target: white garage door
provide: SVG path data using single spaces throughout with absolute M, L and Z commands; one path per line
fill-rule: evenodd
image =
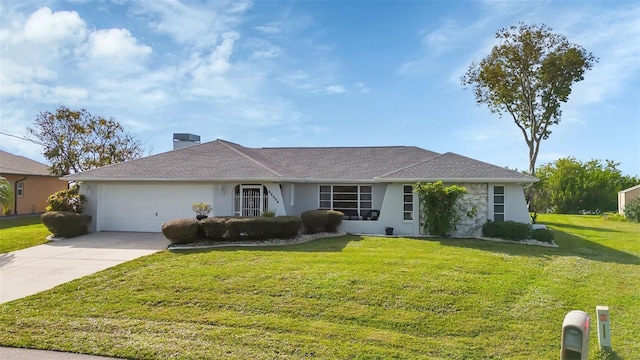
M 97 227 L 99 231 L 160 232 L 163 223 L 173 219 L 195 217 L 192 207 L 193 202 L 204 202 L 212 204 L 214 188 L 212 184 L 193 184 L 175 183 L 145 184 L 128 183 L 124 184 L 103 184 L 100 193 Z

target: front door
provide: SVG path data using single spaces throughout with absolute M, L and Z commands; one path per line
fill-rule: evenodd
M 263 205 L 263 200 L 264 196 L 263 191 L 263 185 L 242 185 L 240 193 L 240 206 L 241 204 L 240 215 L 243 216 L 259 216 L 264 212 Z

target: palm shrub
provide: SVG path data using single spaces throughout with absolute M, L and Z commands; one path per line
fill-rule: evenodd
M 624 214 L 627 219 L 634 222 L 640 222 L 640 198 L 636 198 L 638 199 L 633 200 L 625 205 Z

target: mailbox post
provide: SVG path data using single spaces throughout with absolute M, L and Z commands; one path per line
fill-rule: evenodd
M 609 306 L 596 306 L 597 317 L 598 335 L 599 345 L 601 350 L 611 350 L 611 333 L 609 313 Z
M 564 319 L 562 329 L 561 352 L 561 360 L 586 360 L 588 356 L 589 328 L 590 322 L 590 318 L 588 314 L 582 311 L 574 310 L 568 313 Z

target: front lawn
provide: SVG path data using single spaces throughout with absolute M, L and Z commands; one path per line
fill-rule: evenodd
M 572 309 L 586 310 L 593 318 L 589 359 L 599 359 L 594 313 L 596 305 L 607 305 L 611 308 L 613 359 L 640 359 L 640 224 L 604 222 L 598 216 L 540 216 L 540 222 L 553 224 L 559 249 L 473 240 L 432 240 L 346 236 L 285 247 L 234 248 L 172 253 L 166 251 L 135 260 L 33 296 L 0 305 L 0 345 L 70 351 L 139 359 L 170 359 L 377 358 L 476 359 L 551 359 L 559 357 L 561 324 L 565 314 Z
M 22 249 L 49 242 L 46 238 L 50 233 L 42 223 L 39 216 L 26 216 L 5 218 L 5 217 L 0 218 L 0 254 Z

